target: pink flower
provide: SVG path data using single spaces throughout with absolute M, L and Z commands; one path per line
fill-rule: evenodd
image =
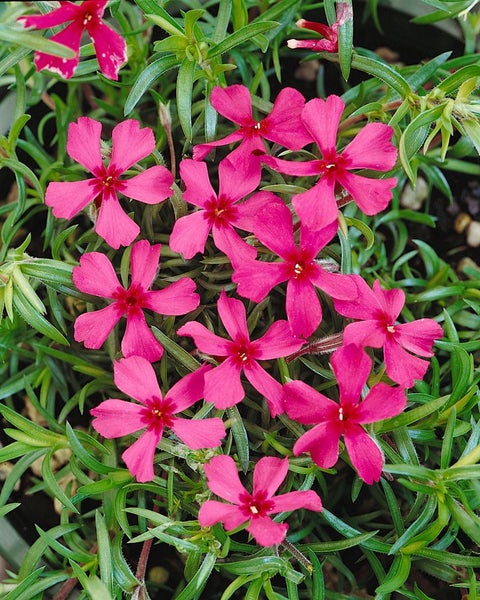
M 170 237 L 170 248 L 175 252 L 181 253 L 188 260 L 199 252 L 203 253 L 208 235 L 211 229 L 215 245 L 226 254 L 234 265 L 256 257 L 256 249 L 244 241 L 235 230 L 234 226 L 251 232 L 253 225 L 253 216 L 257 211 L 273 194 L 266 192 L 260 192 L 251 196 L 246 202 L 239 202 L 255 189 L 260 181 L 260 171 L 254 167 L 252 161 L 231 161 L 227 158 L 220 162 L 218 168 L 219 192 L 215 192 L 210 182 L 206 163 L 188 159 L 183 160 L 180 164 L 180 175 L 186 187 L 183 197 L 186 201 L 200 209 L 177 220 Z
M 373 283 L 373 291 L 360 275 L 351 276 L 356 283 L 358 291 L 355 299 L 347 300 L 335 300 L 335 309 L 341 314 L 347 317 L 362 320 L 347 325 L 344 331 L 344 343 L 353 343 L 365 347 L 383 348 L 386 373 L 394 381 L 407 388 L 412 387 L 415 379 L 422 379 L 428 367 L 429 362 L 409 353 L 411 352 L 423 357 L 431 357 L 434 340 L 443 336 L 442 327 L 434 319 L 426 318 L 403 324 L 396 323 L 405 302 L 405 295 L 402 289 L 383 290 L 378 279 Z
M 75 321 L 74 332 L 75 340 L 83 342 L 87 348 L 99 349 L 122 316 L 126 317 L 126 329 L 121 344 L 122 353 L 126 357 L 138 355 L 152 362 L 160 359 L 164 350 L 147 325 L 142 309 L 147 309 L 165 315 L 179 315 L 187 313 L 198 307 L 200 298 L 195 292 L 195 282 L 187 277 L 182 278 L 163 289 L 150 291 L 150 288 L 156 276 L 160 254 L 160 243 L 152 246 L 145 240 L 141 240 L 132 246 L 130 258 L 131 281 L 128 289 L 123 288 L 117 277 L 113 266 L 105 255 L 97 252 L 85 253 L 80 260 L 80 265 L 73 269 L 73 281 L 77 288 L 85 293 L 113 300 L 108 306 L 100 310 L 81 314 Z
M 121 455 L 132 475 L 140 482 L 150 481 L 154 478 L 153 463 L 155 451 L 165 429 L 171 429 L 181 441 L 193 450 L 219 447 L 221 439 L 225 436 L 225 430 L 222 420 L 218 418 L 196 419 L 187 419 L 175 416 L 203 398 L 204 375 L 212 367 L 205 365 L 178 381 L 163 398 L 152 365 L 142 357 L 133 356 L 114 362 L 114 382 L 121 391 L 142 404 L 138 404 L 118 399 L 108 399 L 89 412 L 95 417 L 92 423 L 95 430 L 103 436 L 109 439 L 128 435 L 140 430 L 144 430 L 140 437 Z
M 356 293 L 355 285 L 348 276 L 329 272 L 323 268 L 316 260 L 320 251 L 333 237 L 337 231 L 337 222 L 332 222 L 321 230 L 313 232 L 300 223 L 300 241 L 298 247 L 295 242 L 292 216 L 289 210 L 281 200 L 270 203 L 257 214 L 253 230 L 259 241 L 282 259 L 280 262 L 247 261 L 236 268 L 231 279 L 237 283 L 237 293 L 257 303 L 264 299 L 272 288 L 284 281 L 288 281 L 286 293 L 286 312 L 292 332 L 295 336 L 308 337 L 315 331 L 322 319 L 322 308 L 315 289 L 317 287 L 334 298 L 351 299 Z
M 378 481 L 381 475 L 383 464 L 382 452 L 373 438 L 368 435 L 362 426 L 396 416 L 402 412 L 406 405 L 405 388 L 393 388 L 382 382 L 373 386 L 364 399 L 360 401 L 360 395 L 371 371 L 372 361 L 360 347 L 350 344 L 340 348 L 332 355 L 331 363 L 340 390 L 340 404 L 335 402 L 301 381 L 292 381 L 284 384 L 285 408 L 288 416 L 304 424 L 315 424 L 315 426 L 300 437 L 295 444 L 293 449 L 295 456 L 309 451 L 313 460 L 320 468 L 331 468 L 337 463 L 339 452 L 339 440 L 343 434 L 347 452 L 361 479 L 368 484 Z
M 245 307 L 240 300 L 228 298 L 223 290 L 217 304 L 219 316 L 232 340 L 227 340 L 216 335 L 200 323 L 192 321 L 182 326 L 178 331 L 179 335 L 192 336 L 199 351 L 216 357 L 226 357 L 224 361 L 205 375 L 205 401 L 214 403 L 215 407 L 221 409 L 233 406 L 242 400 L 245 394 L 240 378 L 242 370 L 253 387 L 266 397 L 272 417 L 282 412 L 282 385 L 264 370 L 259 364 L 258 360 L 268 360 L 286 356 L 300 348 L 304 341 L 293 338 L 287 321 L 275 321 L 261 338 L 251 342 L 247 325 Z
M 247 522 L 249 523 L 246 529 L 262 547 L 280 544 L 285 537 L 289 525 L 272 521 L 270 514 L 286 511 L 293 511 L 303 508 L 314 511 L 322 511 L 321 500 L 317 493 L 311 490 L 305 491 L 294 491 L 274 496 L 288 472 L 288 459 L 281 459 L 267 456 L 260 459 L 254 469 L 252 494 L 247 491 L 240 481 L 234 460 L 230 456 L 217 455 L 204 467 L 210 489 L 218 496 L 228 501 L 228 504 L 212 500 L 208 500 L 201 506 L 198 517 L 199 524 L 204 528 L 222 522 L 226 530 L 230 531 Z
M 289 39 L 287 42 L 287 46 L 292 49 L 300 48 L 304 48 L 319 52 L 327 52 L 334 53 L 338 52 L 338 27 L 353 18 L 353 12 L 351 7 L 346 2 L 339 2 L 337 6 L 337 19 L 330 27 L 321 23 L 299 19 L 296 23 L 296 27 L 307 29 L 315 32 L 323 36 L 323 39 L 303 39 L 305 40 Z
M 75 57 L 71 59 L 66 59 L 36 51 L 33 58 L 38 70 L 46 69 L 59 74 L 66 79 L 71 78 L 79 62 L 79 50 L 82 35 L 85 29 L 92 40 L 101 72 L 106 77 L 117 81 L 119 68 L 127 61 L 126 44 L 124 39 L 115 31 L 108 26 L 102 19 L 108 0 L 87 0 L 76 4 L 65 1 L 60 2 L 60 7 L 44 15 L 34 15 L 22 16 L 17 19 L 27 27 L 34 27 L 38 29 L 45 29 L 69 22 L 71 23 L 49 39 L 68 47 L 75 52 Z
M 392 196 L 391 190 L 396 184 L 396 178 L 377 179 L 361 176 L 351 171 L 359 169 L 368 169 L 380 171 L 388 171 L 394 166 L 398 152 L 390 141 L 394 129 L 382 123 L 368 123 L 340 154 L 336 149 L 336 142 L 338 127 L 345 104 L 341 98 L 331 94 L 326 100 L 316 98 L 308 102 L 302 112 L 302 119 L 307 129 L 317 144 L 322 154 L 322 159 L 303 162 L 288 161 L 270 156 L 262 157 L 265 163 L 283 173 L 296 176 L 320 176 L 318 182 L 309 190 L 293 197 L 292 201 L 296 212 L 303 223 L 311 229 L 318 230 L 327 222 L 336 220 L 338 212 L 335 194 L 337 184 L 343 187 L 351 196 L 362 211 L 368 215 L 373 215 L 386 208 Z
M 217 141 L 196 145 L 193 150 L 193 159 L 201 160 L 208 155 L 213 148 L 234 143 L 241 141 L 240 145 L 234 152 L 234 157 L 265 153 L 264 139 L 272 141 L 292 150 L 299 150 L 312 141 L 311 137 L 307 132 L 300 118 L 301 112 L 305 104 L 305 100 L 301 93 L 292 88 L 283 88 L 275 100 L 272 110 L 268 116 L 258 122 L 253 116 L 251 96 L 247 87 L 237 84 L 225 88 L 215 87 L 212 91 L 210 101 L 217 112 L 240 126 L 236 131 Z
M 116 249 L 121 245 L 126 246 L 130 245 L 139 233 L 140 229 L 121 207 L 116 193 L 148 204 L 156 204 L 172 195 L 173 176 L 165 167 L 158 165 L 149 168 L 128 180 L 120 179 L 120 175 L 140 160 L 152 153 L 155 148 L 153 132 L 148 128 L 140 129 L 140 124 L 135 120 L 126 120 L 114 127 L 112 134 L 112 143 L 110 163 L 105 166 L 102 159 L 100 134 L 102 127 L 101 123 L 88 117 L 80 117 L 77 123 L 70 123 L 68 132 L 67 153 L 95 176 L 90 179 L 74 182 L 51 182 L 46 189 L 45 203 L 52 208 L 55 217 L 70 219 L 92 202 L 98 213 L 95 226 L 96 233 L 106 240 L 109 245 Z

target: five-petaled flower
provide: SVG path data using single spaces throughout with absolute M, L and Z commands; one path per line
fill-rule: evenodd
M 305 99 L 300 92 L 292 88 L 283 88 L 277 97 L 269 115 L 260 120 L 256 120 L 253 116 L 251 95 L 249 89 L 245 86 L 236 84 L 225 88 L 216 87 L 212 90 L 210 101 L 214 108 L 222 115 L 240 126 L 236 131 L 219 140 L 196 145 L 193 150 L 193 158 L 200 161 L 205 157 L 216 147 L 232 144 L 240 141 L 240 145 L 229 155 L 232 161 L 240 157 L 265 154 L 266 149 L 264 140 L 272 141 L 292 150 L 299 150 L 313 140 L 300 119 L 300 115 L 305 103 Z
M 406 403 L 405 389 L 401 387 L 393 388 L 382 382 L 373 386 L 362 401 L 360 397 L 371 371 L 372 362 L 366 353 L 358 346 L 350 344 L 340 348 L 332 355 L 331 362 L 340 393 L 340 402 L 338 403 L 320 393 L 302 381 L 290 381 L 284 385 L 285 410 L 288 416 L 303 424 L 312 424 L 316 425 L 298 439 L 293 448 L 295 456 L 309 451 L 313 461 L 322 468 L 330 468 L 336 464 L 339 454 L 339 440 L 343 434 L 347 452 L 354 467 L 362 480 L 369 484 L 379 481 L 383 466 L 383 455 L 378 445 L 362 426 L 396 416 L 404 410 Z
M 184 200 L 200 209 L 182 217 L 175 222 L 170 238 L 170 248 L 175 252 L 181 253 L 186 259 L 190 259 L 198 252 L 204 251 L 208 234 L 211 229 L 215 246 L 227 255 L 233 265 L 239 264 L 248 259 L 255 259 L 256 249 L 243 240 L 233 227 L 252 232 L 253 224 L 253 217 L 261 206 L 274 195 L 269 192 L 258 192 L 245 201 L 241 202 L 247 195 L 254 191 L 260 181 L 260 173 L 251 160 L 236 160 L 234 164 L 227 158 L 220 162 L 218 168 L 219 191 L 217 195 L 210 182 L 206 162 L 185 159 L 180 164 L 180 173 L 186 188 L 183 194 Z
M 122 316 L 126 317 L 126 328 L 121 344 L 122 353 L 125 357 L 138 355 L 152 362 L 160 359 L 164 350 L 146 323 L 143 308 L 165 315 L 182 315 L 197 308 L 200 300 L 195 290 L 196 284 L 191 278 L 183 277 L 161 290 L 149 290 L 156 276 L 160 254 L 160 244 L 150 245 L 145 239 L 133 244 L 131 250 L 130 261 L 131 281 L 127 290 L 120 284 L 112 264 L 104 254 L 97 252 L 85 253 L 80 259 L 80 265 L 73 269 L 73 281 L 77 288 L 85 293 L 113 300 L 108 306 L 100 310 L 84 313 L 75 320 L 74 335 L 76 341 L 83 341 L 87 348 L 97 349 L 101 347 L 109 334 Z
M 108 0 L 87 0 L 76 4 L 66 1 L 60 1 L 60 7 L 44 15 L 28 15 L 17 18 L 27 27 L 33 27 L 37 29 L 45 29 L 68 23 L 66 27 L 49 39 L 68 47 L 75 52 L 75 58 L 67 59 L 37 51 L 34 55 L 35 64 L 38 70 L 46 69 L 59 74 L 66 79 L 72 77 L 79 62 L 80 43 L 82 34 L 86 30 L 92 41 L 101 71 L 104 76 L 117 81 L 119 68 L 127 61 L 126 45 L 125 40 L 102 20 Z
M 55 217 L 70 219 L 93 201 L 95 209 L 95 232 L 114 248 L 131 244 L 140 232 L 140 227 L 122 210 L 116 193 L 149 204 L 157 204 L 172 195 L 173 176 L 164 166 L 156 165 L 149 168 L 129 179 L 120 179 L 121 175 L 140 160 L 152 153 L 155 148 L 155 141 L 152 130 L 148 128 L 141 129 L 138 121 L 129 119 L 115 126 L 112 132 L 112 142 L 110 162 L 106 166 L 102 160 L 101 143 L 101 123 L 88 117 L 80 117 L 77 123 L 71 123 L 68 130 L 67 153 L 76 161 L 92 173 L 95 177 L 82 181 L 50 182 L 46 190 L 45 203 L 52 208 Z
M 119 399 L 108 399 L 89 412 L 95 417 L 92 424 L 95 430 L 103 436 L 110 439 L 127 435 L 144 430 L 138 439 L 123 453 L 122 457 L 130 472 L 140 483 L 154 479 L 153 461 L 156 448 L 166 428 L 171 429 L 178 438 L 191 449 L 214 448 L 220 446 L 221 440 L 225 435 L 225 426 L 220 418 L 195 419 L 178 417 L 177 414 L 187 409 L 203 397 L 204 374 L 212 367 L 205 365 L 181 379 L 162 397 L 153 366 L 146 360 L 137 355 L 114 362 L 114 383 L 122 392 L 141 403 L 138 404 Z
M 392 196 L 391 190 L 396 184 L 396 178 L 378 179 L 362 176 L 351 171 L 365 169 L 380 171 L 388 171 L 394 166 L 398 152 L 391 142 L 393 129 L 384 123 L 368 123 L 340 153 L 336 148 L 338 128 L 345 105 L 341 98 L 332 94 L 325 100 L 316 98 L 308 102 L 302 112 L 302 121 L 320 149 L 323 158 L 304 162 L 290 161 L 266 155 L 263 158 L 264 162 L 280 172 L 296 176 L 320 176 L 319 180 L 312 188 L 293 197 L 292 202 L 296 212 L 303 223 L 311 229 L 318 230 L 327 222 L 337 220 L 336 185 L 343 187 L 366 215 L 373 215 L 386 208 Z
M 216 408 L 225 408 L 233 406 L 244 398 L 245 392 L 240 379 L 242 370 L 252 386 L 267 399 L 272 417 L 283 412 L 282 397 L 282 385 L 261 366 L 258 361 L 284 357 L 297 350 L 303 345 L 303 341 L 293 336 L 287 321 L 281 320 L 275 321 L 261 338 L 251 341 L 247 325 L 245 307 L 240 300 L 230 298 L 222 291 L 217 306 L 219 316 L 232 340 L 225 339 L 216 335 L 199 322 L 191 321 L 182 326 L 178 331 L 179 335 L 191 336 L 200 352 L 216 357 L 226 357 L 223 361 L 205 375 L 205 401 L 214 403 Z
M 353 18 L 353 12 L 351 7 L 345 2 L 339 2 L 337 5 L 337 20 L 330 26 L 317 22 L 310 21 L 303 19 L 299 19 L 296 23 L 297 27 L 314 31 L 322 36 L 322 39 L 305 39 L 299 40 L 290 38 L 287 42 L 287 46 L 292 49 L 303 48 L 318 52 L 325 52 L 334 53 L 338 52 L 338 27 Z
M 377 279 L 373 284 L 372 290 L 361 276 L 353 275 L 352 279 L 357 285 L 357 294 L 349 300 L 341 299 L 334 302 L 336 311 L 347 317 L 360 320 L 346 326 L 344 332 L 344 343 L 353 343 L 364 347 L 383 348 L 386 373 L 391 380 L 407 388 L 412 387 L 415 381 L 423 378 L 428 367 L 428 361 L 413 355 L 411 353 L 424 357 L 433 357 L 432 347 L 435 339 L 441 338 L 443 334 L 442 327 L 433 319 L 425 318 L 402 324 L 396 322 L 405 302 L 405 293 L 400 289 L 384 290 Z
M 264 299 L 272 288 L 284 281 L 288 281 L 286 292 L 286 312 L 293 335 L 301 337 L 309 337 L 315 330 L 322 320 L 322 308 L 315 289 L 319 288 L 334 298 L 351 299 L 356 293 L 355 284 L 349 279 L 349 275 L 328 272 L 316 260 L 320 251 L 333 237 L 337 231 L 337 222 L 331 222 L 319 231 L 311 231 L 300 223 L 300 241 L 298 247 L 295 242 L 291 212 L 282 201 L 273 201 L 266 206 L 257 214 L 253 230 L 255 235 L 260 242 L 281 258 L 282 262 L 247 261 L 236 268 L 231 279 L 237 283 L 237 293 L 257 303 Z
M 229 504 L 213 500 L 207 500 L 200 508 L 198 518 L 200 526 L 207 527 L 222 521 L 226 530 L 230 531 L 248 522 L 246 529 L 262 547 L 280 544 L 286 536 L 288 524 L 273 522 L 269 515 L 280 512 L 298 510 L 303 508 L 314 511 L 322 511 L 321 500 L 317 493 L 311 490 L 289 492 L 275 496 L 276 492 L 286 477 L 288 470 L 288 459 L 282 459 L 267 456 L 260 459 L 255 466 L 253 473 L 253 493 L 248 492 L 240 481 L 234 460 L 230 456 L 218 455 L 213 458 L 204 467 L 210 490 L 218 496 L 229 502 Z

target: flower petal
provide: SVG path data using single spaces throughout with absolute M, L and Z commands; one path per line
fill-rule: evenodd
M 214 406 L 219 409 L 223 409 L 228 408 L 242 401 L 245 395 L 245 392 L 240 379 L 241 367 L 234 359 L 228 358 L 218 366 L 205 374 L 205 384 L 204 397 L 206 402 L 213 402 Z
M 193 372 L 188 374 L 181 378 L 178 382 L 174 384 L 166 394 L 165 398 L 172 402 L 175 405 L 174 412 L 179 413 L 193 405 L 193 404 L 204 397 L 205 374 L 212 369 L 212 365 L 204 364 Z
M 317 265 L 311 277 L 312 283 L 322 291 L 328 294 L 333 300 L 338 298 L 345 299 L 354 298 L 356 291 L 356 287 L 355 282 L 351 280 L 351 275 L 346 275 L 339 273 L 331 273 Z
M 159 264 L 161 245 L 156 243 L 152 245 L 146 240 L 141 240 L 132 245 L 130 259 L 131 286 L 139 286 L 146 291 L 152 284 L 159 268 Z
M 148 326 L 142 312 L 127 315 L 127 323 L 124 336 L 121 343 L 121 347 L 124 357 L 138 356 L 144 358 L 150 362 L 155 362 L 161 358 L 163 354 L 163 347 L 157 340 Z
M 302 113 L 302 119 L 307 129 L 312 136 L 319 147 L 324 157 L 335 152 L 337 138 L 338 128 L 345 104 L 341 98 L 335 95 L 330 95 L 324 100 L 319 98 L 315 98 L 306 103 Z
M 288 280 L 286 296 L 286 311 L 291 331 L 294 336 L 306 338 L 312 335 L 319 325 L 322 319 L 322 308 L 314 286 L 310 281 L 303 279 L 293 279 Z
M 283 320 L 279 320 L 274 322 L 262 337 L 252 342 L 255 349 L 255 357 L 261 360 L 278 358 L 287 356 L 292 353 L 297 351 L 304 344 L 304 340 L 294 337 L 287 321 Z
M 207 165 L 205 162 L 189 159 L 185 159 L 180 162 L 180 175 L 186 189 L 182 195 L 185 201 L 198 207 L 204 208 L 207 202 L 217 197 L 217 195 L 210 182 Z
M 70 123 L 68 130 L 67 148 L 67 152 L 72 159 L 79 163 L 93 174 L 103 167 L 100 144 L 102 125 L 100 122 L 88 117 L 80 117 L 76 123 Z
M 394 132 L 393 128 L 383 123 L 367 123 L 359 132 L 351 142 L 345 148 L 342 153 L 342 157 L 346 162 L 346 169 L 370 169 L 382 171 L 388 171 L 394 167 L 397 157 L 397 150 L 391 141 Z
M 93 19 L 86 24 L 87 31 L 92 40 L 101 72 L 106 77 L 113 80 L 118 80 L 118 72 L 120 68 L 127 60 L 126 42 L 120 34 L 115 31 L 100 19 Z
M 363 481 L 369 485 L 380 480 L 383 464 L 383 456 L 379 447 L 373 439 L 365 432 L 361 426 L 354 423 L 350 423 L 344 435 L 346 449 L 354 467 Z
M 281 262 L 275 263 L 270 263 L 259 261 L 248 261 L 237 266 L 232 275 L 232 281 L 237 284 L 237 293 L 257 303 L 261 302 L 268 294 L 272 289 L 287 279 L 285 263 Z
M 405 409 L 407 402 L 404 388 L 400 387 L 392 387 L 382 382 L 373 386 L 365 398 L 358 406 L 355 416 L 355 422 L 362 424 L 367 424 L 372 423 L 393 417 L 398 415 Z
M 204 253 L 206 241 L 211 228 L 211 225 L 204 210 L 200 210 L 179 218 L 175 223 L 169 239 L 169 244 L 171 251 L 182 254 L 187 261 L 192 258 L 197 253 Z
M 337 312 L 346 317 L 358 319 L 377 319 L 379 314 L 383 312 L 379 297 L 369 286 L 363 278 L 358 275 L 352 274 L 348 276 L 355 284 L 357 289 L 355 294 L 349 299 L 334 298 L 334 305 Z
M 195 292 L 196 284 L 192 279 L 187 277 L 184 277 L 172 283 L 165 288 L 161 290 L 150 291 L 146 293 L 144 307 L 164 315 L 183 315 L 197 308 L 200 302 L 200 296 Z
M 184 444 L 194 450 L 205 448 L 218 448 L 221 444 L 221 440 L 226 436 L 225 427 L 221 418 L 191 419 L 175 418 L 171 428 Z
M 309 452 L 313 461 L 321 468 L 330 468 L 334 466 L 338 460 L 340 432 L 337 429 L 331 422 L 325 422 L 317 425 L 300 437 L 294 445 L 293 450 L 295 457 L 300 454 Z
M 84 313 L 78 316 L 74 325 L 74 339 L 78 342 L 83 342 L 86 348 L 93 349 L 99 349 L 103 344 L 110 333 L 122 315 L 119 311 L 116 302 L 104 308 L 96 311 Z
M 210 490 L 219 497 L 236 504 L 240 503 L 240 498 L 246 491 L 239 478 L 238 471 L 234 460 L 230 456 L 224 455 L 219 455 L 213 457 L 204 467 L 205 472 Z
M 425 318 L 416 320 L 409 323 L 401 324 L 395 326 L 395 331 L 394 335 L 397 342 L 408 351 L 413 352 L 421 356 L 428 357 L 433 355 L 432 348 L 435 339 L 443 337 L 443 329 L 437 322 L 432 319 Z
M 344 187 L 350 194 L 360 209 L 367 215 L 375 215 L 387 208 L 392 196 L 392 189 L 396 186 L 397 182 L 396 178 L 378 179 L 374 179 L 357 175 L 346 171 L 338 174 L 337 179 L 338 183 Z
M 213 239 L 217 248 L 223 252 L 229 259 L 233 267 L 240 265 L 246 261 L 251 261 L 256 258 L 257 252 L 255 248 L 244 241 L 242 237 L 230 226 L 226 225 L 218 227 L 215 223 L 212 228 Z
M 190 321 L 178 329 L 177 334 L 181 336 L 188 336 L 192 337 L 196 346 L 202 352 L 214 356 L 229 356 L 232 351 L 232 341 L 219 337 L 208 329 L 203 325 L 195 321 Z
M 140 160 L 151 154 L 155 148 L 155 139 L 152 131 L 149 127 L 140 128 L 140 123 L 136 120 L 130 119 L 121 122 L 115 126 L 112 132 L 112 140 L 111 157 L 109 170 L 114 170 L 119 174 L 124 172 Z
M 255 190 L 260 182 L 261 174 L 258 164 L 258 160 L 247 156 L 242 161 L 239 156 L 233 163 L 230 158 L 226 158 L 221 161 L 218 166 L 219 189 L 218 196 L 225 196 L 235 202 L 243 198 Z
M 296 252 L 296 247 L 293 236 L 293 221 L 291 213 L 289 209 L 284 203 L 275 200 L 265 205 L 258 213 L 254 226 L 253 232 L 259 241 L 270 250 L 287 261 L 291 254 Z
M 292 150 L 298 150 L 312 142 L 312 138 L 301 119 L 301 115 L 305 105 L 305 98 L 299 91 L 293 88 L 287 87 L 281 90 L 275 99 L 272 110 L 268 116 L 261 123 L 261 130 L 262 134 L 265 138 Z
M 293 196 L 292 203 L 297 214 L 304 226 L 313 231 L 318 231 L 334 222 L 337 223 L 338 213 L 338 208 L 335 200 L 334 189 L 335 182 L 331 177 L 323 176 L 310 190 Z
M 227 296 L 224 290 L 222 290 L 217 305 L 219 315 L 226 330 L 232 340 L 242 342 L 249 339 L 249 335 L 246 318 L 246 311 L 242 301 Z
M 162 395 L 157 380 L 154 369 L 148 360 L 139 356 L 133 356 L 114 361 L 114 381 L 116 386 L 124 393 L 128 396 L 144 404 L 149 400 L 156 398 L 162 400 Z
M 86 179 L 88 180 L 73 182 L 50 182 L 47 187 L 45 195 L 45 204 L 53 209 L 52 212 L 56 218 L 70 219 L 82 210 L 97 197 L 96 179 Z
M 81 38 L 84 28 L 82 24 L 74 21 L 61 31 L 51 37 L 50 40 L 68 47 L 76 53 L 75 57 L 69 59 L 37 51 L 34 54 L 34 61 L 38 71 L 45 69 L 58 74 L 67 80 L 72 77 L 79 62 L 79 50 Z
M 110 194 L 103 196 L 95 227 L 95 232 L 107 242 L 112 248 L 117 249 L 121 246 L 127 246 L 131 244 L 140 232 L 140 228 L 123 210 L 114 194 Z
M 297 510 L 303 508 L 314 511 L 322 511 L 322 503 L 320 498 L 317 493 L 311 490 L 305 491 L 293 491 L 272 498 L 273 504 L 272 513 Z
M 120 437 L 131 434 L 142 429 L 146 426 L 142 412 L 142 407 L 134 403 L 116 399 L 110 399 L 100 403 L 98 406 L 90 410 L 90 414 L 95 417 L 92 422 L 93 427 L 99 434 L 108 439 Z
M 154 479 L 153 461 L 157 445 L 161 438 L 162 433 L 155 432 L 147 430 L 121 455 L 128 468 L 132 476 L 136 476 L 137 481 L 143 483 Z
M 287 382 L 283 387 L 284 401 L 285 411 L 289 417 L 303 424 L 314 424 L 334 419 L 338 415 L 339 405 L 302 381 L 295 380 Z
M 255 466 L 253 476 L 253 495 L 261 491 L 265 492 L 267 500 L 272 498 L 284 480 L 288 472 L 288 458 L 282 459 L 276 457 L 266 456 L 260 459 Z
M 429 362 L 410 354 L 393 339 L 387 338 L 384 348 L 384 360 L 387 374 L 391 379 L 405 388 L 409 388 L 413 386 L 415 380 L 422 380 L 429 366 Z
M 256 517 L 252 519 L 246 529 L 254 538 L 259 545 L 266 547 L 279 544 L 284 540 L 288 528 L 288 524 L 278 523 L 273 521 L 267 516 L 262 517 Z
M 214 148 L 234 143 L 238 141 L 243 139 L 243 135 L 241 131 L 238 130 L 220 139 L 212 142 L 202 144 L 198 144 L 194 146 L 193 151 L 193 159 L 196 161 L 200 161 L 204 159 Z
M 121 180 L 122 185 L 121 192 L 126 197 L 148 204 L 157 204 L 170 197 L 173 193 L 171 187 L 173 183 L 173 176 L 166 168 L 160 165 L 156 165 L 151 167 L 129 179 L 125 180 Z
M 405 303 L 405 293 L 401 288 L 387 289 L 383 289 L 378 279 L 373 282 L 373 291 L 376 301 L 383 311 L 385 316 L 383 320 L 389 321 L 389 324 L 393 324 L 399 315 Z
M 223 116 L 237 124 L 243 126 L 250 126 L 254 124 L 252 113 L 252 106 L 251 95 L 247 86 L 236 84 L 223 88 L 219 86 L 214 87 L 211 93 L 210 101 L 215 110 Z
M 272 417 L 276 416 L 284 412 L 283 401 L 283 394 L 282 385 L 266 371 L 254 360 L 248 360 L 245 364 L 243 369 L 246 377 L 255 389 L 266 398 L 270 411 Z
M 345 344 L 355 344 L 359 346 L 366 347 L 380 348 L 384 345 L 386 338 L 385 326 L 379 320 L 366 320 L 361 322 L 350 323 L 345 327 L 343 340 Z
M 54 27 L 75 19 L 82 15 L 83 11 L 80 5 L 77 5 L 72 2 L 65 1 L 56 9 L 42 15 L 27 15 L 19 17 L 18 21 L 23 23 L 27 27 L 34 27 L 37 29 L 44 29 Z
M 238 527 L 247 520 L 244 514 L 238 506 L 224 503 L 212 500 L 208 500 L 201 505 L 198 515 L 198 520 L 201 527 L 208 527 L 220 522 L 224 524 L 225 530 L 230 531 Z
M 372 361 L 369 356 L 365 353 L 361 347 L 354 344 L 349 344 L 339 347 L 333 354 L 331 358 L 331 362 L 338 384 L 340 392 L 340 401 L 342 405 L 351 404 L 356 404 L 359 402 L 363 388 L 371 372 L 372 366 Z
M 114 298 L 117 291 L 122 288 L 112 264 L 106 255 L 98 252 L 90 252 L 81 256 L 79 266 L 74 267 L 72 276 L 74 284 L 81 292 L 104 298 Z

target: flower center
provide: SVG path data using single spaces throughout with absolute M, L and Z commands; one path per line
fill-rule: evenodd
M 246 492 L 240 497 L 240 507 L 245 516 L 249 518 L 265 517 L 273 507 L 273 501 L 268 498 L 265 491 L 261 490 L 253 495 Z
M 146 406 L 142 410 L 142 417 L 144 422 L 149 430 L 160 430 L 166 427 L 171 427 L 174 421 L 174 404 L 169 400 L 155 397 L 150 400 L 147 400 Z
M 388 332 L 392 334 L 395 333 L 396 330 L 394 325 L 387 325 L 386 329 L 387 331 Z
M 146 294 L 144 289 L 137 284 L 132 284 L 128 290 L 122 288 L 118 289 L 114 297 L 117 301 L 118 307 L 122 313 L 128 316 L 139 312 L 144 306 L 146 299 Z
M 206 208 L 206 212 L 209 220 L 212 225 L 222 226 L 229 225 L 235 216 L 235 207 L 232 206 L 232 201 L 227 197 L 222 195 L 217 198 L 212 197 Z
M 85 26 L 92 20 L 93 16 L 93 15 L 88 12 L 84 14 L 83 25 Z
M 300 276 L 303 271 L 304 267 L 302 264 L 298 263 L 297 262 L 294 266 L 294 278 L 296 279 Z

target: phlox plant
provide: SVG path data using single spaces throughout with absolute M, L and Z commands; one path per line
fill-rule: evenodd
M 89 0 L 73 2 L 4 2 L 0 7 L 0 74 L 6 123 L 0 139 L 0 166 L 11 191 L 0 203 L 0 410 L 3 420 L 0 457 L 6 475 L 0 496 L 1 538 L 16 537 L 14 525 L 33 515 L 32 531 L 16 552 L 0 540 L 8 568 L 0 584 L 0 598 L 11 600 L 46 598 L 139 599 L 394 599 L 477 598 L 480 536 L 480 422 L 478 396 L 479 267 L 474 261 L 454 266 L 414 232 L 436 226 L 429 203 L 417 211 L 400 205 L 403 192 L 426 180 L 430 192 L 453 198 L 449 174 L 480 176 L 479 65 L 475 47 L 480 15 L 472 2 L 418 1 L 434 9 L 417 24 L 460 21 L 465 39 L 463 53 L 442 52 L 419 65 L 390 64 L 372 47 L 356 45 L 357 23 L 381 29 L 379 2 L 280 0 L 276 2 L 231 1 L 163 3 L 146 0 Z M 314 71 L 315 84 L 307 85 L 296 74 L 307 66 Z M 30 496 L 44 501 L 28 508 Z

